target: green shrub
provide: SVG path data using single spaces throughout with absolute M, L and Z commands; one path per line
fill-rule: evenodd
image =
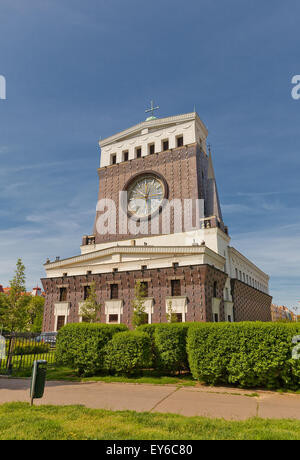
M 69 366 L 77 370 L 80 375 L 93 375 L 103 369 L 103 348 L 112 338 L 117 332 L 127 331 L 127 327 L 121 324 L 115 325 L 110 325 L 98 323 L 74 323 L 65 325 L 58 333 L 56 347 L 56 362 L 60 364 Z
M 47 344 L 29 344 L 27 345 L 18 345 L 13 348 L 13 353 L 16 355 L 24 355 L 39 354 L 48 353 L 50 350 L 50 346 Z
M 156 354 L 154 336 L 155 331 L 156 327 L 159 324 L 145 324 L 140 326 L 135 330 L 146 333 L 150 338 L 151 342 L 151 355 L 149 361 L 149 368 L 155 368 L 156 366 L 156 360 L 157 362 Z
M 168 323 L 166 324 L 157 324 L 155 328 L 154 339 L 156 366 L 159 369 L 173 372 L 189 368 L 186 348 L 187 332 L 191 323 Z
M 188 356 L 191 371 L 194 377 L 209 384 L 232 384 L 244 387 L 259 387 L 300 389 L 300 360 L 292 359 L 292 349 L 296 346 L 292 342 L 293 337 L 300 334 L 300 324 L 245 322 L 243 323 L 207 323 L 199 324 L 189 328 L 187 343 Z
M 144 368 L 149 367 L 149 363 L 151 356 L 151 341 L 149 336 L 145 333 L 137 331 L 127 331 L 129 332 L 124 332 L 114 335 L 111 341 L 105 346 L 105 354 L 104 365 L 109 371 L 124 374 L 131 374 Z

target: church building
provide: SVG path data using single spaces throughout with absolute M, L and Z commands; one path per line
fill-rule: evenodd
M 98 301 L 102 306 L 99 321 L 109 324 L 123 323 L 131 328 L 136 282 L 141 281 L 145 294 L 144 305 L 148 323 L 166 322 L 171 311 L 180 322 L 257 321 L 271 321 L 271 298 L 269 294 L 269 276 L 232 246 L 229 231 L 223 220 L 211 154 L 207 144 L 207 129 L 196 112 L 159 119 L 153 115 L 140 123 L 100 141 L 101 159 L 98 171 L 99 181 L 99 192 L 93 233 L 83 236 L 79 255 L 62 260 L 58 258 L 45 264 L 46 276 L 42 281 L 46 296 L 43 331 L 56 331 L 67 323 L 82 322 L 81 307 L 88 295 L 90 284 L 95 283 Z

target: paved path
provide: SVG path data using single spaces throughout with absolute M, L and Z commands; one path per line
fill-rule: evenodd
M 201 416 L 216 417 L 231 420 L 242 420 L 255 416 L 266 418 L 289 418 L 300 419 L 300 395 L 288 394 L 282 394 L 264 391 L 255 392 L 258 396 L 253 397 L 253 392 L 245 390 L 203 386 L 191 387 L 178 387 L 174 385 L 162 385 L 92 382 L 85 383 L 54 381 L 47 381 L 45 393 L 42 400 L 35 400 L 35 404 L 74 405 L 83 405 L 87 407 L 115 410 L 134 410 L 139 412 L 146 411 L 165 413 L 175 413 L 190 416 Z M 15 401 L 24 401 L 29 402 L 29 389 L 30 381 L 26 379 L 16 379 L 0 378 L 0 403 Z

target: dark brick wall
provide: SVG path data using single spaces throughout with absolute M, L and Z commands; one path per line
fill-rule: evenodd
M 235 321 L 239 322 L 242 321 L 271 321 L 271 309 L 272 297 L 234 278 L 231 282 L 231 288 L 234 304 L 234 313 Z
M 98 201 L 105 198 L 113 200 L 117 206 L 117 232 L 119 227 L 118 212 L 119 192 L 123 190 L 125 185 L 134 175 L 148 171 L 156 172 L 163 176 L 168 184 L 169 194 L 168 198 L 171 200 L 176 198 L 181 200 L 202 198 L 205 188 L 203 183 L 206 179 L 207 169 L 207 156 L 202 152 L 197 144 L 191 144 L 191 145 L 173 149 L 165 152 L 157 153 L 136 159 L 102 168 L 98 169 L 99 179 L 99 188 Z M 129 234 L 123 235 L 115 234 L 99 235 L 96 235 L 96 243 L 100 243 L 119 240 L 134 238 L 134 236 Z M 174 216 L 171 217 L 171 234 L 174 230 Z M 94 234 L 96 234 L 96 228 L 94 225 Z M 96 220 L 99 215 L 97 212 Z M 139 234 L 140 237 L 145 235 Z
M 152 317 L 152 322 L 166 322 L 166 297 L 171 295 L 171 279 L 181 279 L 181 294 L 187 296 L 188 302 L 186 321 L 190 322 L 197 321 L 212 321 L 212 315 L 211 308 L 214 282 L 217 282 L 217 296 L 223 299 L 223 291 L 226 280 L 226 275 L 212 266 L 204 265 L 155 269 L 141 271 L 120 272 L 95 275 L 88 275 L 60 278 L 46 278 L 41 280 L 47 296 L 45 306 L 43 331 L 54 331 L 54 303 L 59 302 L 59 288 L 63 286 L 67 287 L 68 291 L 67 301 L 70 302 L 70 314 L 67 322 L 78 322 L 78 303 L 83 301 L 84 285 L 95 282 L 98 300 L 102 305 L 101 322 L 106 322 L 104 302 L 110 298 L 110 282 L 119 283 L 119 298 L 124 299 L 122 322 L 128 326 L 131 326 L 132 312 L 131 302 L 134 297 L 134 287 L 137 280 L 148 280 L 148 296 L 154 298 L 154 313 Z M 224 320 L 224 306 L 221 302 L 221 320 Z

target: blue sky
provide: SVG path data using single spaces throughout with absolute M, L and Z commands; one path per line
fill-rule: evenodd
M 276 303 L 294 306 L 300 298 L 299 280 L 300 262 L 299 168 L 300 164 L 300 102 L 291 98 L 291 78 L 300 73 L 299 30 L 300 3 L 296 0 L 283 1 L 207 0 L 154 0 L 147 2 L 132 0 L 86 0 L 0 0 L 0 73 L 7 79 L 7 101 L 0 100 L 0 284 L 6 285 L 12 277 L 17 257 L 22 257 L 27 268 L 27 284 L 30 289 L 44 274 L 42 265 L 47 258 L 68 257 L 78 253 L 82 235 L 92 231 L 98 188 L 97 169 L 99 162 L 98 140 L 142 121 L 151 96 L 160 106 L 159 117 L 193 111 L 194 105 L 208 129 L 224 217 L 230 231 L 233 245 L 271 275 L 271 292 Z

